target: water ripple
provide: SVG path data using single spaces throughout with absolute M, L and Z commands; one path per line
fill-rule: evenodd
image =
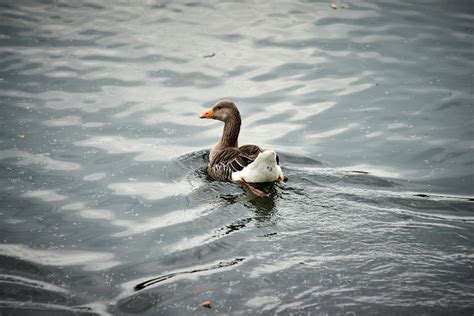
M 474 63 L 472 44 L 472 0 L 404 2 L 362 0 L 325 2 L 304 1 L 267 2 L 118 2 L 80 1 L 0 2 L 0 257 L 0 314 L 171 314 L 203 314 L 202 302 L 211 300 L 213 314 L 472 314 L 472 242 L 474 235 L 472 70 Z M 219 140 L 223 125 L 219 122 L 199 119 L 197 115 L 224 97 L 237 103 L 243 121 L 239 144 L 253 143 L 277 151 L 288 182 L 261 186 L 270 193 L 268 198 L 257 199 L 240 184 L 213 182 L 206 173 L 209 148 Z
M 50 170 L 61 170 L 68 171 L 80 169 L 80 165 L 78 164 L 65 161 L 56 160 L 49 157 L 48 158 L 48 154 L 33 154 L 25 151 L 17 150 L 0 150 L 0 159 L 4 159 L 15 158 L 19 160 L 15 163 L 20 166 L 31 165 L 38 165 Z
M 3 256 L 10 256 L 19 258 L 28 261 L 37 263 L 42 265 L 59 266 L 79 265 L 84 266 L 85 270 L 94 271 L 104 270 L 119 264 L 119 262 L 113 260 L 114 256 L 113 254 L 104 252 L 94 252 L 71 250 L 42 250 L 32 249 L 22 245 L 9 244 L 7 245 L 0 245 L 0 254 Z

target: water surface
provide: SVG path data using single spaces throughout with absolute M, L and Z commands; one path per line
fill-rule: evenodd
M 125 314 L 162 315 L 204 314 L 235 315 L 270 314 L 324 314 L 355 315 L 394 314 L 472 314 L 474 310 L 474 189 L 473 33 L 474 11 L 471 1 L 343 1 L 334 10 L 328 1 L 290 1 L 277 3 L 152 1 L 21 1 L 0 3 L 0 314 L 68 315 Z M 235 100 L 244 118 L 240 144 L 253 143 L 277 150 L 289 182 L 267 187 L 270 198 L 257 199 L 236 184 L 212 182 L 205 172 L 208 150 L 218 139 L 222 124 L 198 119 L 198 115 L 221 97 Z M 212 300 L 211 311 L 199 306 L 205 300 Z

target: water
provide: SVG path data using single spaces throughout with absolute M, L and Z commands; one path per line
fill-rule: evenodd
M 0 228 L 0 315 L 183 314 L 253 315 L 258 314 L 366 315 L 381 314 L 472 314 L 474 310 L 474 223 L 473 6 L 471 1 L 339 1 L 335 10 L 328 1 L 249 2 L 57 1 L 3 1 L 0 7 Z M 241 144 L 252 143 L 277 150 L 289 182 L 268 187 L 271 198 L 255 198 L 238 185 L 211 181 L 205 171 L 208 150 L 217 140 L 223 126 L 218 122 L 199 120 L 198 115 L 220 98 L 230 98 L 238 104 L 243 117 Z M 199 306 L 205 300 L 212 300 L 211 311 Z

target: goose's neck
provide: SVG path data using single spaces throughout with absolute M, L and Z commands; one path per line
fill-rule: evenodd
M 240 114 L 238 112 L 226 119 L 221 139 L 217 143 L 211 150 L 209 158 L 210 163 L 212 163 L 217 154 L 223 150 L 229 147 L 238 147 L 238 138 L 240 130 L 241 122 Z
M 226 120 L 222 136 L 219 142 L 221 148 L 234 147 L 238 147 L 238 138 L 240 130 L 241 123 L 241 119 L 239 114 L 230 117 Z

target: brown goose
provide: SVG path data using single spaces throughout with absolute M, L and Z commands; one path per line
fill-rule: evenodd
M 238 139 L 241 123 L 241 119 L 240 114 L 236 106 L 233 102 L 226 100 L 220 100 L 212 108 L 200 115 L 200 118 L 219 120 L 225 122 L 223 133 L 221 138 L 216 145 L 214 145 L 210 152 L 208 170 L 209 175 L 214 179 L 220 181 L 229 181 L 240 182 L 246 185 L 256 196 L 266 196 L 267 194 L 251 186 L 250 183 L 261 183 L 278 181 L 286 181 L 279 165 L 278 157 L 274 151 L 270 150 L 264 150 L 258 146 L 254 145 L 250 145 L 238 146 Z

